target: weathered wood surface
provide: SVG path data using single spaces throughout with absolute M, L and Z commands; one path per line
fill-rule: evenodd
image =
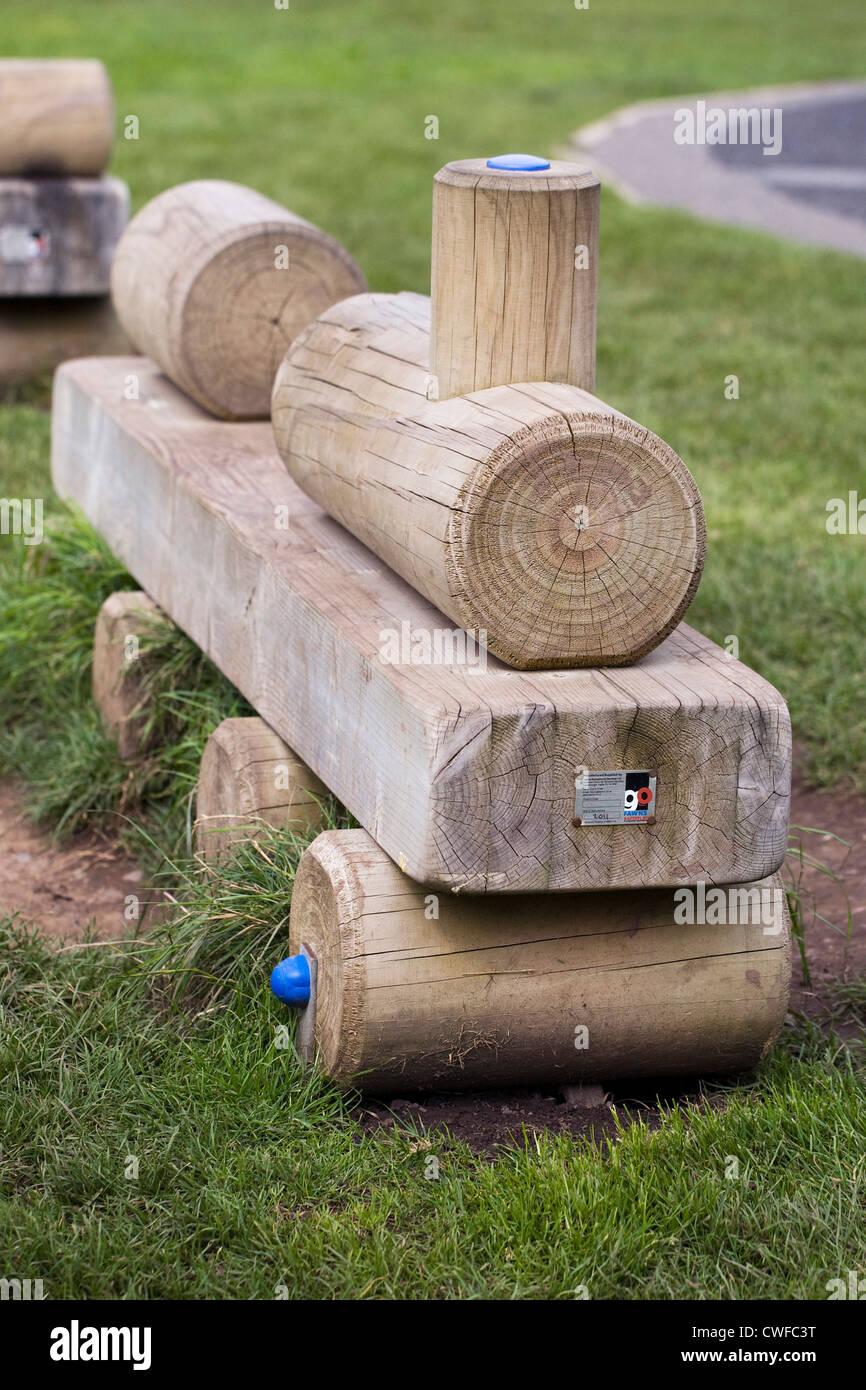
M 165 621 L 165 616 L 147 593 L 140 591 L 117 591 L 109 596 L 101 606 L 95 627 L 92 668 L 92 695 L 106 730 L 116 742 L 119 756 L 124 760 L 132 760 L 144 752 L 149 715 L 142 680 L 146 668 L 141 649 L 142 643 L 154 626 Z
M 264 418 L 269 414 L 271 389 L 278 364 L 298 332 L 331 303 L 367 289 L 364 276 L 350 255 L 334 238 L 255 191 L 228 181 L 208 180 L 182 184 L 157 196 L 135 215 L 118 247 L 112 272 L 112 293 L 118 316 L 138 349 L 151 357 L 175 383 L 212 413 L 225 418 Z
M 67 359 L 91 355 L 130 354 L 132 348 L 117 319 L 108 296 L 53 299 L 49 298 L 0 299 L 0 383 L 20 382 L 52 369 Z
M 488 169 L 484 158 L 449 163 L 436 174 L 434 183 L 431 288 L 433 310 L 431 367 L 441 400 L 512 382 L 569 382 L 590 392 L 594 389 L 600 182 L 589 169 L 562 161 L 551 161 L 549 170 L 530 173 Z
M 313 1043 L 324 1071 L 337 1082 L 377 1091 L 607 1080 L 623 1076 L 723 1073 L 752 1067 L 760 1061 L 782 1029 L 790 983 L 790 932 L 784 889 L 778 876 L 765 880 L 744 904 L 745 888 L 725 893 L 726 916 L 739 918 L 739 925 L 677 925 L 673 890 L 520 897 L 503 904 L 502 898 L 437 896 L 408 880 L 364 831 L 326 831 L 303 853 L 294 883 L 290 923 L 290 950 L 310 950 L 318 961 Z
M 204 748 L 198 781 L 196 807 L 196 849 L 207 861 L 216 861 L 237 844 L 257 838 L 267 826 L 303 835 L 320 831 L 326 823 L 325 806 L 329 796 L 327 788 L 263 720 L 257 717 L 226 718 L 212 733 Z
M 255 708 L 414 879 L 475 892 L 613 887 L 755 880 L 778 869 L 785 851 L 790 781 L 790 724 L 783 699 L 766 681 L 685 625 L 633 668 L 522 673 L 446 651 L 437 665 L 434 639 L 448 627 L 441 614 L 305 496 L 290 479 L 274 449 L 269 424 L 225 425 L 211 419 L 141 359 L 99 359 L 65 364 L 55 380 L 52 458 L 57 491 L 78 503 L 138 581 L 238 687 Z M 657 769 L 658 809 L 654 824 L 573 827 L 575 769 Z M 126 399 L 123 388 L 131 376 L 139 383 L 139 400 Z
M 705 556 L 705 521 L 698 489 L 681 459 L 656 435 L 575 386 L 546 383 L 501 386 L 467 397 L 428 403 L 430 303 L 423 295 L 358 295 L 328 309 L 301 334 L 277 371 L 271 412 L 277 447 L 296 483 L 460 627 L 485 633 L 488 650 L 518 669 L 629 664 L 651 650 L 677 625 L 697 588 Z
M 95 178 L 21 178 L 0 180 L 0 296 L 103 296 L 109 293 L 112 258 L 129 216 L 129 192 L 126 184 L 114 177 Z
M 106 169 L 112 149 L 114 113 L 110 81 L 102 62 L 91 60 L 0 59 L 0 178 L 19 175 L 40 177 L 62 175 L 98 176 Z

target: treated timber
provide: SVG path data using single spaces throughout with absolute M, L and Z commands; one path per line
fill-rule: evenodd
M 64 175 L 99 176 L 108 165 L 113 142 L 113 105 L 111 85 L 104 65 L 95 59 L 27 59 L 0 59 L 0 178 L 19 175 L 42 177 Z
M 112 258 L 129 215 L 129 193 L 126 184 L 113 177 L 95 178 L 20 178 L 0 180 L 0 296 L 97 296 L 109 293 Z
M 755 1066 L 782 1030 L 790 983 L 790 929 L 784 889 L 779 876 L 724 895 L 726 925 L 677 924 L 673 890 L 528 896 L 509 901 L 506 913 L 501 898 L 439 896 L 410 881 L 362 829 L 322 833 L 301 857 L 293 889 L 289 934 L 291 952 L 305 951 L 317 962 L 314 1016 L 300 1034 L 312 1038 L 307 1052 L 335 1082 L 373 1091 L 599 1081 L 625 1076 L 723 1073 Z
M 209 737 L 203 752 L 197 787 L 196 810 L 196 850 L 206 861 L 215 861 L 228 854 L 235 845 L 259 838 L 270 827 L 303 835 L 319 832 L 326 823 L 327 788 L 262 719 L 255 716 L 225 718 Z
M 590 392 L 594 389 L 600 183 L 588 168 L 562 161 L 551 161 L 548 169 L 531 173 L 491 170 L 483 158 L 448 163 L 434 179 L 431 274 L 432 326 L 431 368 L 439 398 L 458 396 L 507 383 L 536 381 L 569 382 Z
M 310 496 L 460 627 L 482 633 L 489 651 L 519 669 L 630 664 L 659 644 L 682 617 L 699 583 L 705 555 L 705 520 L 698 489 L 680 457 L 653 433 L 576 386 L 545 382 L 500 386 L 456 399 L 429 402 L 430 301 L 417 294 L 355 296 L 331 307 L 301 333 L 281 364 L 274 383 L 272 414 L 276 444 L 293 478 Z
M 785 851 L 790 783 L 790 723 L 783 699 L 765 680 L 684 624 L 631 669 L 515 672 L 491 657 L 486 663 L 413 664 L 424 644 L 394 653 L 394 636 L 428 637 L 448 627 L 441 614 L 320 509 L 292 482 L 274 449 L 269 424 L 225 425 L 210 418 L 143 359 L 94 359 L 65 364 L 56 375 L 51 466 L 59 494 L 76 501 L 147 592 L 206 653 L 379 843 L 416 880 L 472 892 L 563 890 L 757 880 L 778 869 Z M 658 777 L 658 815 L 647 825 L 573 826 L 575 769 L 654 769 Z M 123 394 L 130 376 L 138 381 L 139 399 Z
M 125 761 L 133 760 L 145 751 L 147 728 L 152 709 L 148 708 L 145 681 L 148 665 L 142 654 L 142 644 L 165 623 L 165 615 L 144 591 L 118 591 L 108 596 L 101 606 L 95 627 L 92 666 L 92 695 L 106 731 L 116 744 L 119 757 Z
M 177 385 L 215 415 L 235 419 L 265 418 L 269 415 L 271 387 L 280 360 L 298 332 L 330 304 L 366 289 L 364 276 L 348 252 L 327 233 L 250 188 L 220 180 L 200 180 L 176 186 L 155 197 L 136 214 L 119 243 L 112 268 L 111 287 L 117 315 L 138 350 L 149 355 Z

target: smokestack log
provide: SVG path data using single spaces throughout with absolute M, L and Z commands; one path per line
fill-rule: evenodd
M 106 169 L 112 151 L 114 118 L 111 85 L 104 64 L 95 60 L 0 59 L 0 177 L 98 176 Z
M 323 832 L 303 854 L 295 877 L 290 918 L 290 949 L 311 954 L 317 963 L 314 1017 L 302 1019 L 301 1034 L 313 1038 L 308 1053 L 336 1083 L 378 1092 L 613 1080 L 618 1077 L 718 1074 L 754 1067 L 766 1054 L 782 1028 L 790 986 L 790 923 L 781 878 L 720 891 L 738 924 L 678 924 L 674 890 L 512 896 L 504 912 L 502 898 L 437 895 L 408 879 L 363 830 Z
M 199 181 L 176 186 L 152 200 L 132 219 L 116 250 L 111 283 L 116 312 L 131 340 L 183 390 L 216 416 L 231 419 L 266 418 L 277 365 L 299 332 L 330 304 L 367 288 L 362 272 L 341 245 L 323 231 L 251 189 L 224 181 Z
M 563 382 L 594 390 L 600 185 L 594 173 L 580 165 L 518 155 L 452 162 L 438 172 L 434 181 L 431 279 L 432 321 L 431 367 L 440 399 L 469 394 L 492 386 L 529 381 Z
M 271 408 L 276 445 L 293 479 L 319 504 L 459 626 L 476 632 L 494 655 L 518 668 L 622 665 L 633 662 L 656 646 L 678 623 L 697 588 L 705 554 L 705 523 L 698 489 L 681 459 L 657 436 L 578 387 L 548 382 L 502 386 L 449 400 L 429 401 L 429 301 L 420 295 L 362 295 L 333 306 L 301 334 L 278 371 Z

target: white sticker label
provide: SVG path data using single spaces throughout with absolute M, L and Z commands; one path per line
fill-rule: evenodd
M 39 229 L 24 225 L 14 225 L 8 224 L 0 228 L 0 261 L 10 265 L 26 264 L 46 254 L 48 247 L 48 238 Z
M 645 823 L 656 815 L 656 774 L 649 771 L 592 771 L 586 768 L 578 768 L 575 777 L 575 798 L 574 821 L 575 825 L 612 825 Z

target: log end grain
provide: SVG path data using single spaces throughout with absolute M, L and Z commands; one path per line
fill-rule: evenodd
M 489 650 L 508 664 L 521 669 L 629 665 L 653 649 L 674 629 L 691 601 L 699 583 L 706 552 L 705 520 L 699 492 L 684 462 L 658 437 L 623 416 L 591 412 L 551 414 L 505 439 L 469 476 L 451 515 L 446 559 L 450 589 L 465 628 L 487 630 Z
M 111 85 L 105 66 L 97 60 L 0 59 L 0 177 L 19 176 L 39 177 L 65 175 L 97 176 L 106 169 L 112 151 L 114 116 Z

